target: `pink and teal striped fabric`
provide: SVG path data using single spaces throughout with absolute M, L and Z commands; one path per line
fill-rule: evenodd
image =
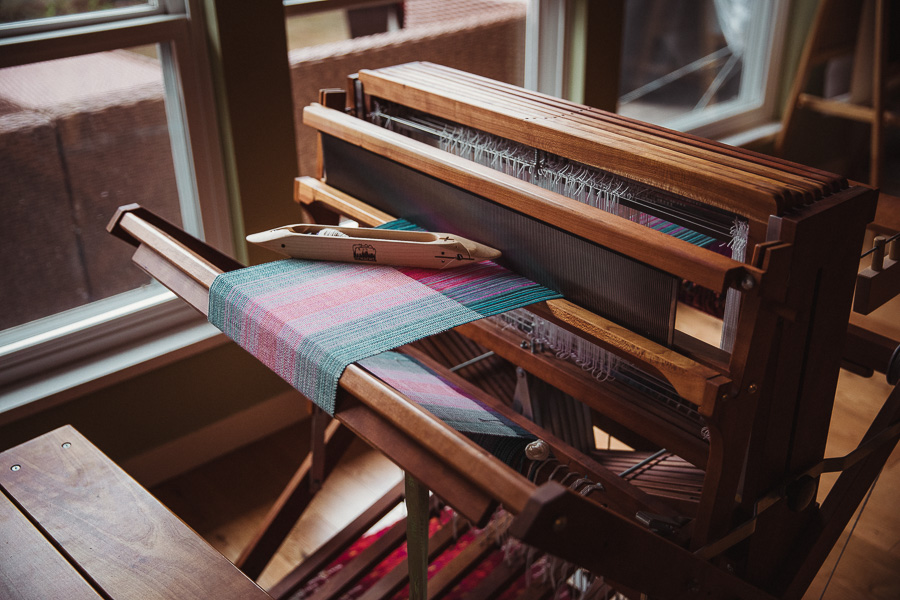
M 525 446 L 535 437 L 418 361 L 406 355 L 388 351 L 362 360 L 358 364 L 466 436 L 501 460 L 514 467 L 521 466 L 516 464 L 523 456 Z
M 334 415 L 337 384 L 342 372 L 351 363 L 474 320 L 561 295 L 488 261 L 445 271 L 288 259 L 224 273 L 217 277 L 210 289 L 208 320 L 327 412 Z M 391 228 L 411 228 L 409 222 L 388 223 Z

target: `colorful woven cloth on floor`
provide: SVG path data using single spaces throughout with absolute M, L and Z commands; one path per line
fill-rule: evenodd
M 526 431 L 489 407 L 471 396 L 432 370 L 411 357 L 395 352 L 384 352 L 362 360 L 358 364 L 390 385 L 495 456 L 516 469 L 519 465 L 515 464 L 523 456 L 525 446 L 535 438 Z
M 209 290 L 209 321 L 330 414 L 334 414 L 338 381 L 346 365 L 468 322 L 547 299 L 557 298 L 561 295 L 488 261 L 447 270 L 402 268 L 288 259 L 220 274 Z M 409 222 L 393 222 L 390 228 L 410 228 Z

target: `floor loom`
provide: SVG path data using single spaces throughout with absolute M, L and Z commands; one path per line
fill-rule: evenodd
M 409 519 L 433 512 L 425 487 L 471 522 L 483 527 L 499 503 L 513 517 L 481 534 L 489 538 L 499 526 L 530 546 L 597 576 L 581 588 L 590 593 L 615 591 L 633 598 L 800 598 L 900 437 L 900 396 L 895 387 L 859 448 L 845 458 L 823 458 L 838 372 L 842 365 L 864 373 L 897 371 L 896 342 L 848 322 L 863 235 L 875 212 L 877 192 L 828 173 L 704 140 L 432 64 L 414 63 L 351 75 L 346 90 L 324 90 L 303 121 L 319 131 L 319 176 L 298 178 L 295 191 L 304 216 L 335 224 L 338 214 L 370 227 L 400 216 L 428 229 L 458 233 L 500 248 L 506 265 L 566 295 L 514 314 L 472 323 L 404 349 L 534 433 L 551 449 L 538 448 L 526 477 L 516 473 L 361 369 L 351 365 L 342 377 L 335 420 L 318 411 L 312 420 L 314 448 L 268 516 L 267 523 L 237 562 L 251 577 L 258 576 L 353 437 L 360 436 L 403 468 L 421 505 Z M 241 266 L 137 206 L 120 209 L 109 229 L 138 247 L 133 260 L 203 313 L 215 274 Z M 278 598 L 292 595 L 402 498 L 398 487 L 270 591 Z M 675 328 L 678 297 L 688 288 L 724 305 L 721 347 L 705 343 Z M 313 597 L 336 597 L 405 537 L 402 522 L 387 533 L 385 541 Z M 896 242 L 889 257 L 859 276 L 878 291 L 860 312 L 872 310 L 897 293 Z M 583 431 L 596 422 L 643 452 L 599 452 Z M 438 597 L 483 555 L 470 553 L 429 586 L 428 597 Z M 405 565 L 367 595 L 387 598 L 405 582 Z M 819 474 L 838 470 L 841 476 L 821 506 L 815 501 Z M 506 406 L 526 402 L 535 412 L 544 389 L 543 427 Z M 447 530 L 418 549 L 420 563 L 446 547 Z M 519 567 L 482 588 L 474 597 L 494 597 Z M 469 381 L 446 368 L 461 358 L 474 357 Z M 554 591 L 538 583 L 528 597 L 546 597 Z M 487 382 L 487 393 L 471 382 Z

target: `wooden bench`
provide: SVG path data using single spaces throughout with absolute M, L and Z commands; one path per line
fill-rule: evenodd
M 201 598 L 254 600 L 271 598 L 72 427 L 64 426 L 0 454 L 0 557 L 0 596 L 3 600 L 64 598 L 69 599 L 178 599 Z

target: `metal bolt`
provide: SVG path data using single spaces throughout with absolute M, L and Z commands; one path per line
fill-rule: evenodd
M 70 442 L 66 442 L 61 445 L 61 446 L 63 449 L 67 449 L 71 447 L 71 443 Z
M 756 285 L 756 281 L 750 274 L 746 274 L 741 281 L 741 288 L 745 290 L 749 290 L 753 289 Z
M 20 465 L 16 464 L 11 466 L 11 471 L 15 472 L 20 470 Z
M 720 400 L 724 401 L 728 399 L 729 397 L 729 393 L 727 392 L 723 392 L 720 396 Z
M 758 387 L 756 383 L 751 383 L 748 387 L 748 391 L 750 394 L 754 394 L 758 391 Z

